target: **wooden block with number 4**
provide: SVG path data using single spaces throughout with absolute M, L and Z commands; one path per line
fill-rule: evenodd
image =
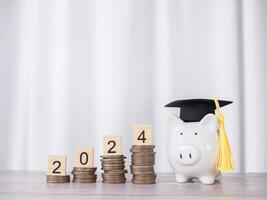
M 103 154 L 106 155 L 122 155 L 122 149 L 121 136 L 113 135 L 107 135 L 103 137 L 103 144 L 104 150 Z
M 81 147 L 77 147 L 75 151 L 74 166 L 74 167 L 89 168 L 94 167 L 94 148 L 92 147 L 83 148 Z
M 133 130 L 133 145 L 152 145 L 152 129 L 151 125 L 134 125 Z
M 48 164 L 47 175 L 61 176 L 65 176 L 66 174 L 66 156 L 62 155 L 49 155 L 48 158 Z

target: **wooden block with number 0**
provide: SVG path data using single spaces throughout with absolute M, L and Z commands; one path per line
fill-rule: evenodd
M 83 148 L 81 147 L 77 147 L 75 151 L 75 154 L 74 167 L 89 168 L 94 167 L 94 148 L 92 147 Z
M 122 155 L 122 149 L 121 136 L 111 135 L 107 135 L 103 137 L 103 142 L 104 150 L 103 154 L 106 155 Z
M 133 145 L 152 145 L 152 129 L 151 125 L 134 125 L 133 130 Z
M 64 155 L 49 155 L 48 158 L 48 164 L 47 175 L 61 176 L 65 176 L 66 174 L 66 156 Z

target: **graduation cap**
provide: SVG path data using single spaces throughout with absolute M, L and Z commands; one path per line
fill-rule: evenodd
M 216 106 L 215 101 L 211 99 L 187 99 L 185 100 L 176 100 L 164 106 L 167 107 L 180 107 L 180 117 L 183 121 L 188 122 L 196 122 L 201 121 L 202 118 L 206 115 L 210 113 L 215 114 Z M 228 105 L 232 103 L 232 101 L 218 100 L 219 106 L 222 107 Z
M 221 172 L 229 171 L 233 170 L 233 162 L 230 144 L 226 132 L 224 124 L 224 117 L 219 108 L 233 103 L 232 101 L 219 100 L 215 99 L 187 99 L 185 100 L 180 100 L 174 101 L 164 106 L 167 107 L 180 107 L 180 117 L 183 121 L 188 122 L 196 122 L 201 121 L 202 118 L 208 114 L 211 113 L 215 114 L 216 109 L 216 115 L 219 127 L 218 129 L 219 135 L 219 153 L 216 165 L 216 169 Z

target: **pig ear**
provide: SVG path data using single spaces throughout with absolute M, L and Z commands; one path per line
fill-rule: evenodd
M 171 127 L 175 127 L 180 126 L 185 123 L 184 122 L 184 121 L 177 117 L 176 115 L 170 114 L 169 117 L 169 124 Z
M 216 131 L 218 126 L 218 124 L 216 116 L 213 114 L 207 114 L 205 117 L 204 116 L 200 122 L 201 125 L 204 126 L 209 126 L 211 130 Z

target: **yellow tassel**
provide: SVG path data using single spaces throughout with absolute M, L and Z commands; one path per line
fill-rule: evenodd
M 216 115 L 219 125 L 219 154 L 216 166 L 217 171 L 223 172 L 230 171 L 234 169 L 232 157 L 231 149 L 227 135 L 224 124 L 224 117 L 220 110 L 220 106 L 218 101 L 217 99 L 213 99 L 215 103 L 216 107 Z

